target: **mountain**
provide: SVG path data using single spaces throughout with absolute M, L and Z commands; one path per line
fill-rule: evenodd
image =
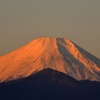
M 32 75 L 26 78 L 19 79 L 7 82 L 1 83 L 0 86 L 0 100 L 92 100 L 100 100 L 100 84 L 99 82 L 87 81 L 78 81 L 71 77 L 65 74 L 58 71 L 47 68 Z
M 35 39 L 26 45 L 9 53 L 5 55 L 0 57 L 0 82 L 1 82 L 18 79 L 19 78 L 24 78 L 29 76 L 42 70 L 46 68 L 50 68 L 64 73 L 78 80 L 87 80 L 100 81 L 100 59 L 97 58 L 92 55 L 77 45 L 71 41 L 65 38 L 38 38 L 36 39 Z

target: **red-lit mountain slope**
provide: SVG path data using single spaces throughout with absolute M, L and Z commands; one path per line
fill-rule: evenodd
M 32 41 L 26 45 L 5 55 L 0 57 L 0 81 L 14 80 L 14 79 L 26 77 L 43 69 L 48 68 L 54 69 L 64 73 L 78 80 L 93 80 L 100 81 L 100 59 L 97 58 L 92 55 L 86 51 L 82 49 L 82 48 L 75 44 L 71 41 L 65 38 L 39 38 Z

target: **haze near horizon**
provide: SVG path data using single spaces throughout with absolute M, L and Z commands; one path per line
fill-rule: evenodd
M 100 1 L 96 0 L 83 0 L 56 0 L 8 0 L 0 0 L 0 49 L 0 55 L 3 55 L 24 45 L 34 39 L 38 37 L 65 37 L 69 39 L 77 44 L 95 56 L 99 58 L 100 58 L 100 45 L 99 47 L 100 39 L 100 12 L 99 14 L 100 8 Z

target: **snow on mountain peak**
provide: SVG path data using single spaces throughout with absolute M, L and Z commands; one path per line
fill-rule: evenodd
M 14 80 L 12 79 L 14 79 L 26 77 L 43 69 L 48 68 L 54 69 L 69 75 L 78 80 L 84 80 L 86 79 L 100 81 L 100 60 L 89 53 L 71 41 L 65 38 L 52 38 L 46 37 L 48 38 L 39 38 L 35 39 L 26 45 L 18 49 L 13 51 L 10 53 L 0 57 L 0 81 Z

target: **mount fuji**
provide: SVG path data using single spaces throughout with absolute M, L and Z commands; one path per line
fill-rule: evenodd
M 27 77 L 44 69 L 48 68 L 61 72 L 70 76 L 76 79 L 77 80 L 84 80 L 99 81 L 100 83 L 100 59 L 97 58 L 74 43 L 68 39 L 66 38 L 51 38 L 45 37 L 47 38 L 39 38 L 35 39 L 29 43 L 24 46 L 9 53 L 5 55 L 0 57 L 0 82 L 3 82 Z

